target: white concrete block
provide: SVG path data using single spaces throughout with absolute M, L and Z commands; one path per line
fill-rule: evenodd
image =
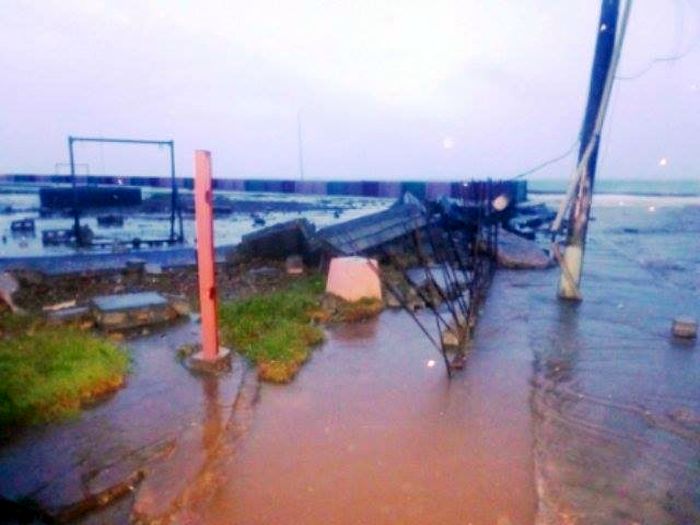
M 330 293 L 350 302 L 354 302 L 364 298 L 372 298 L 381 300 L 382 295 L 378 264 L 376 260 L 352 256 L 354 257 L 338 257 L 331 260 L 325 292 Z

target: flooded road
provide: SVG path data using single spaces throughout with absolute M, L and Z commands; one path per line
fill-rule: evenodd
M 587 249 L 582 304 L 561 303 L 554 295 L 559 271 L 497 271 L 481 316 L 465 369 L 448 382 L 441 358 L 405 312 L 387 311 L 371 322 L 328 328 L 326 340 L 290 386 L 262 385 L 260 399 L 244 425 L 228 422 L 241 375 L 215 382 L 194 378 L 174 359 L 173 348 L 198 336 L 195 324 L 133 342 L 134 368 L 126 388 L 74 420 L 25 431 L 0 448 L 0 493 L 9 497 L 29 496 L 52 509 L 117 480 L 173 442 L 167 461 L 150 470 L 136 496 L 107 514 L 109 523 L 129 523 L 129 513 L 141 506 L 158 513 L 167 493 L 182 489 L 195 477 L 204 492 L 178 515 L 175 523 L 230 524 L 347 524 L 366 523 L 510 525 L 548 524 L 593 525 L 622 524 L 687 525 L 700 523 L 700 343 L 670 337 L 671 320 L 678 315 L 700 316 L 700 205 L 657 199 L 616 199 L 599 199 Z M 85 523 L 102 523 L 100 515 Z
M 657 201 L 636 200 L 629 204 L 622 200 L 594 210 L 599 221 L 593 223 L 586 256 L 586 269 L 583 285 L 584 301 L 578 305 L 554 303 L 550 284 L 533 275 L 529 308 L 532 313 L 528 332 L 535 361 L 533 400 L 535 423 L 537 470 L 540 502 L 539 523 L 612 524 L 700 524 L 700 358 L 697 342 L 675 339 L 670 336 L 671 320 L 678 315 L 700 316 L 700 207 L 664 206 Z
M 55 514 L 93 494 L 122 482 L 138 470 L 148 471 L 148 475 L 138 488 L 139 504 L 154 514 L 162 513 L 198 471 L 212 452 L 212 442 L 216 440 L 236 398 L 245 368 L 239 360 L 234 361 L 234 372 L 218 377 L 194 376 L 177 360 L 176 350 L 181 344 L 198 341 L 200 326 L 192 322 L 185 322 L 175 327 L 130 341 L 132 364 L 126 387 L 74 418 L 49 425 L 28 428 L 6 435 L 0 449 L 0 495 L 13 500 L 30 498 L 48 511 Z M 134 500 L 130 495 L 100 514 L 92 516 L 85 523 L 127 524 Z
M 372 323 L 330 329 L 328 342 L 290 387 L 264 387 L 251 432 L 242 443 L 214 497 L 198 519 L 209 524 L 307 523 L 574 524 L 700 524 L 700 361 L 696 342 L 672 339 L 670 321 L 677 315 L 700 316 L 700 207 L 630 199 L 598 205 L 587 252 L 583 304 L 560 303 L 555 295 L 558 272 L 499 272 L 491 288 L 466 368 L 448 383 L 438 358 L 406 314 L 388 312 Z
M 533 472 L 528 383 L 531 371 L 523 297 L 517 290 L 508 297 L 512 307 L 505 317 L 486 308 L 467 368 L 449 383 L 440 357 L 405 312 L 386 312 L 372 322 L 331 328 L 326 343 L 290 386 L 264 386 L 251 430 L 230 466 L 229 476 L 199 519 L 208 524 L 302 523 L 306 524 L 387 523 L 420 524 L 521 524 L 533 522 L 536 504 Z M 517 274 L 497 275 L 491 294 L 503 294 Z

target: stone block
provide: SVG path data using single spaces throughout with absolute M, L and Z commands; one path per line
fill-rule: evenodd
M 364 298 L 382 300 L 382 291 L 377 260 L 360 257 L 336 257 L 331 260 L 326 286 L 326 292 L 335 295 L 348 302 L 354 302 Z
M 675 318 L 672 325 L 672 334 L 676 337 L 691 339 L 697 337 L 697 321 L 689 316 L 680 316 Z

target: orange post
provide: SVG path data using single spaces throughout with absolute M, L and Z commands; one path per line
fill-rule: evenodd
M 202 345 L 201 358 L 206 361 L 212 361 L 217 358 L 219 349 L 214 256 L 213 230 L 212 189 L 212 177 L 211 156 L 210 152 L 198 149 L 195 153 L 195 210 L 197 241 L 197 252 L 202 338 Z

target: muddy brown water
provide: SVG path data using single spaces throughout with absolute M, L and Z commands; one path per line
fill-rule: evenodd
M 236 361 L 233 372 L 217 379 L 193 375 L 181 365 L 174 351 L 183 344 L 198 341 L 200 326 L 194 322 L 185 322 L 167 330 L 128 342 L 133 360 L 126 387 L 85 411 L 78 417 L 49 425 L 27 428 L 6 437 L 0 449 L 0 494 L 9 499 L 29 498 L 54 513 L 86 497 L 123 481 L 138 469 L 146 469 L 149 473 L 139 487 L 139 496 L 154 514 L 163 512 L 206 460 L 236 397 L 244 368 Z M 133 498 L 125 498 L 98 515 L 90 517 L 86 523 L 128 523 Z
M 177 441 L 172 461 L 148 476 L 137 497 L 156 505 L 196 473 L 195 459 L 221 468 L 202 486 L 208 494 L 181 514 L 181 523 L 224 524 L 354 524 L 358 523 L 455 524 L 683 525 L 700 523 L 700 344 L 670 338 L 671 319 L 677 315 L 700 316 L 700 207 L 638 205 L 596 208 L 586 255 L 583 304 L 573 305 L 555 300 L 556 271 L 496 273 L 465 369 L 448 382 L 440 357 L 405 312 L 386 312 L 373 322 L 329 328 L 328 338 L 290 386 L 265 385 L 245 431 L 236 431 L 231 447 L 213 445 L 228 439 L 226 422 L 238 383 L 195 380 L 173 358 L 172 348 L 198 336 L 192 324 L 135 343 L 134 370 L 126 388 L 73 421 L 28 430 L 0 448 L 0 493 L 11 497 L 32 496 L 51 508 L 79 497 L 89 475 L 87 485 L 94 489 L 122 476 L 163 443 Z M 127 523 L 132 499 L 107 512 L 107 523 Z M 106 522 L 97 515 L 89 523 Z
M 404 312 L 386 312 L 377 319 L 366 323 L 334 327 L 328 331 L 328 340 L 290 386 L 264 386 L 252 428 L 237 452 L 228 479 L 218 489 L 199 522 L 211 524 L 303 523 L 308 524 L 393 523 L 416 524 L 532 524 L 536 505 L 533 471 L 528 382 L 532 361 L 527 346 L 527 334 L 516 291 L 512 294 L 510 316 L 491 315 L 488 304 L 477 333 L 475 346 L 466 369 L 448 381 L 440 356 Z M 497 276 L 491 294 L 503 294 L 511 276 L 504 274 Z

